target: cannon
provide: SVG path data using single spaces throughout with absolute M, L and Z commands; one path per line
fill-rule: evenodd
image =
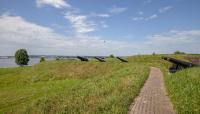
M 105 57 L 99 57 L 97 58 L 106 59 L 106 57 Z
M 174 73 L 178 71 L 178 70 L 182 70 L 182 69 L 194 67 L 198 66 L 198 65 L 193 63 L 180 60 L 174 58 L 166 57 L 162 57 L 162 59 L 168 61 L 172 63 L 172 65 L 169 69 L 170 74 L 171 73 Z
M 122 62 L 128 62 L 128 61 L 120 57 L 115 57 L 118 59 Z
M 89 61 L 88 58 L 83 57 L 79 56 L 77 56 L 78 59 L 82 61 Z
M 106 62 L 103 58 L 97 57 L 93 57 L 96 59 L 101 62 Z

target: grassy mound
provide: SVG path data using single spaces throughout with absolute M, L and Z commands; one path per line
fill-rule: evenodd
M 163 56 L 168 56 L 173 57 L 178 59 L 187 61 L 186 58 L 189 57 L 200 57 L 200 55 L 157 55 L 153 56 L 152 55 L 148 55 L 144 56 L 141 56 L 131 57 L 128 59 L 137 63 L 143 64 L 147 66 L 152 66 L 161 68 L 163 73 L 164 73 L 164 76 L 166 88 L 168 92 L 169 97 L 170 97 L 175 109 L 178 114 L 200 114 L 200 68 L 195 68 L 185 69 L 174 74 L 170 74 L 168 71 L 169 66 L 170 66 L 169 62 L 164 61 L 160 59 Z
M 97 113 L 101 114 L 104 113 L 127 113 L 129 106 L 133 100 L 137 95 L 144 82 L 147 78 L 149 71 L 148 67 L 140 64 L 134 63 L 122 63 L 116 60 L 112 60 L 105 63 L 101 63 L 95 61 L 89 62 L 69 61 L 54 61 L 44 62 L 39 64 L 32 67 L 12 68 L 8 68 L 0 69 L 0 113 L 17 113 L 44 114 L 67 113 L 65 114 L 74 113 L 92 113 L 90 114 Z
M 57 113 L 70 114 L 95 114 L 93 113 L 102 114 L 104 113 L 109 114 L 123 114 L 127 113 L 129 106 L 133 100 L 138 94 L 141 88 L 148 76 L 150 66 L 161 68 L 164 74 L 166 88 L 178 114 L 200 114 L 200 68 L 196 68 L 186 69 L 173 74 L 168 73 L 169 62 L 160 59 L 163 56 L 168 56 L 183 60 L 189 55 L 141 55 L 140 56 L 128 57 L 129 63 L 122 63 L 115 59 L 109 59 L 104 64 L 93 60 L 89 62 L 71 61 L 48 61 L 31 67 L 13 68 L 8 68 L 0 69 L 0 113 L 16 113 L 20 114 L 24 113 L 37 114 L 53 114 Z M 191 56 L 199 57 L 199 55 L 190 55 Z
M 166 84 L 168 91 L 168 92 L 175 107 L 175 108 L 179 114 L 199 114 L 200 112 L 200 68 L 192 68 L 190 69 L 182 70 L 182 71 L 166 76 Z

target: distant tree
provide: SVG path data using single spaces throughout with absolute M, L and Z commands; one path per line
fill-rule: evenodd
M 58 57 L 56 57 L 56 60 L 60 60 L 60 58 Z
M 16 64 L 21 65 L 19 66 L 27 65 L 29 60 L 29 57 L 27 52 L 26 49 L 20 49 L 16 51 L 15 56 L 15 60 Z
M 153 51 L 152 55 L 156 55 L 155 51 L 154 53 Z
M 44 62 L 45 60 L 44 56 L 43 58 L 42 56 L 40 59 L 40 62 Z
M 185 54 L 185 52 L 177 51 L 175 51 L 174 54 Z
M 112 58 L 116 57 L 112 54 L 108 57 Z

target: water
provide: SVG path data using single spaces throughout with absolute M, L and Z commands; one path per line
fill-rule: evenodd
M 0 56 L 0 68 L 6 68 L 13 67 L 17 67 L 19 66 L 15 63 L 15 59 L 14 57 L 10 57 L 8 58 L 7 56 L 3 57 L 5 56 Z M 31 57 L 28 59 L 30 59 L 28 63 L 28 66 L 31 66 L 36 64 L 39 63 L 40 59 L 40 57 Z M 66 60 L 77 60 L 77 57 L 75 56 L 59 56 L 59 59 Z M 48 56 L 50 57 L 45 57 L 46 62 L 47 61 L 54 60 L 58 57 L 54 56 Z M 89 59 L 93 58 L 93 56 L 84 56 L 82 57 L 87 57 Z M 100 56 L 104 58 L 107 56 Z
M 15 62 L 15 58 L 7 58 L 1 59 L 0 57 L 0 68 L 16 67 L 18 67 L 18 66 Z M 31 66 L 36 64 L 39 63 L 40 59 L 41 58 L 28 58 L 30 59 L 28 63 L 28 66 Z M 55 58 L 48 58 L 45 60 L 55 60 Z

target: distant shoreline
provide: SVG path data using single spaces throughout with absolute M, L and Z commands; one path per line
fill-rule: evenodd
M 68 56 L 54 55 L 29 55 L 30 58 L 38 58 L 42 57 L 49 58 L 75 58 L 78 56 Z M 14 56 L 0 56 L 0 60 L 1 59 L 14 58 Z M 98 57 L 109 57 L 107 56 L 82 56 L 85 57 L 89 58 Z

